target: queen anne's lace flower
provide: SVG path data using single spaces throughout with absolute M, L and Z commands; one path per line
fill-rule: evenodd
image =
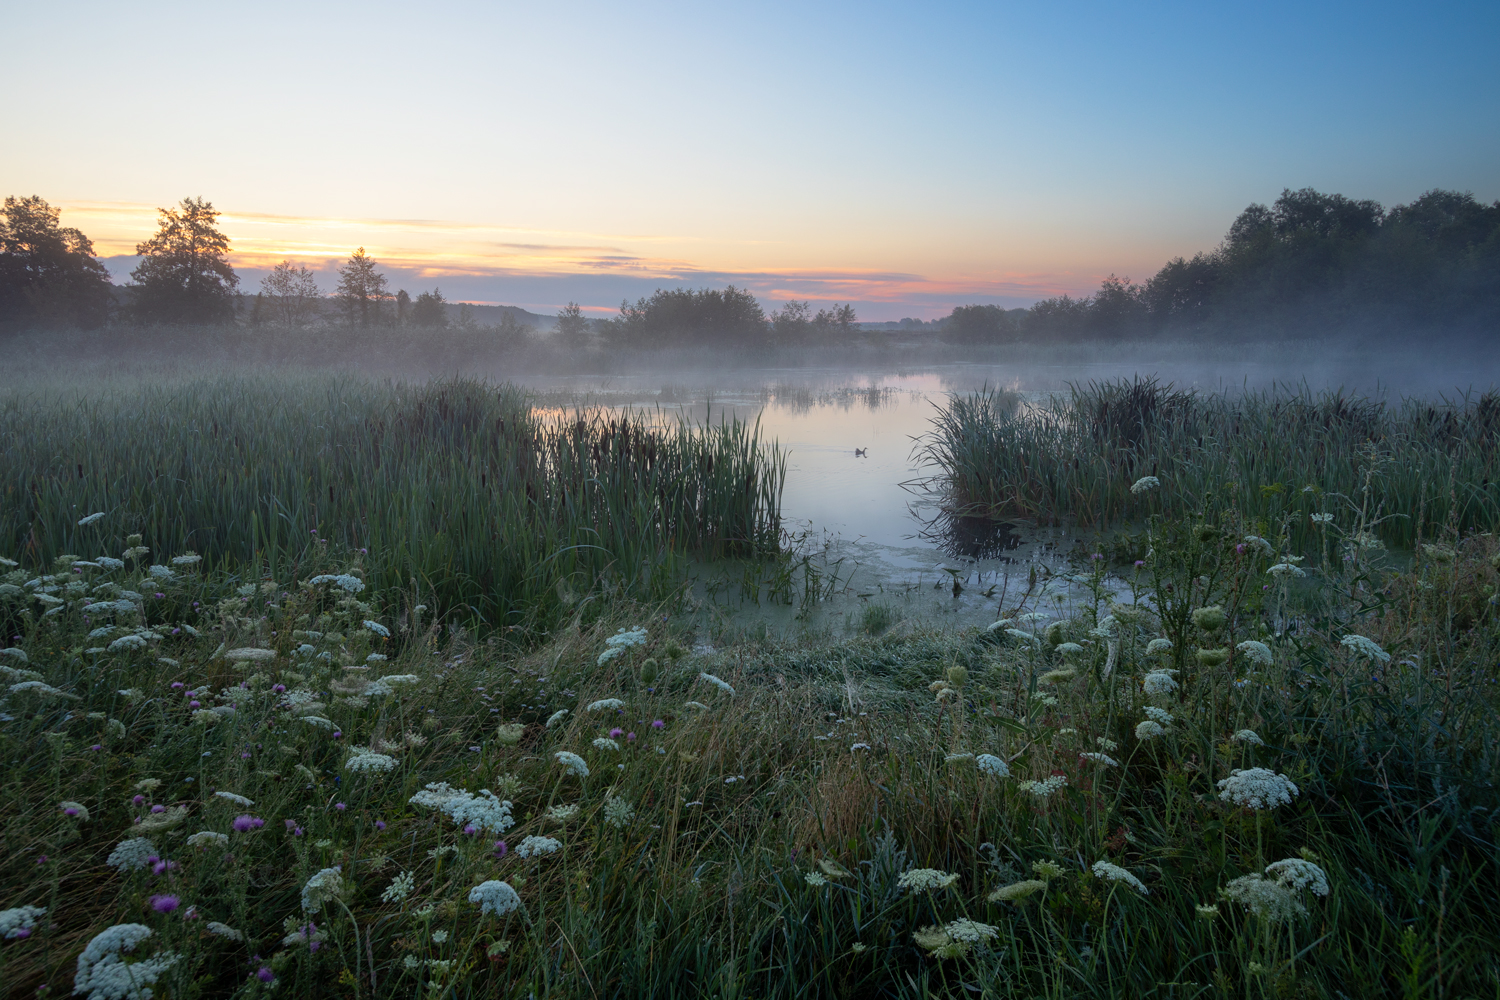
M 902 873 L 898 878 L 898 887 L 916 892 L 937 890 L 952 886 L 958 880 L 958 875 L 946 873 L 936 869 L 918 868 Z
M 611 751 L 619 751 L 620 747 L 618 743 L 612 739 L 604 737 L 599 737 L 592 740 L 592 745 L 597 749 Z
M 160 952 L 150 957 L 127 965 L 122 958 L 122 953 L 134 951 L 139 944 L 152 936 L 151 928 L 132 923 L 115 925 L 106 929 L 92 939 L 78 958 L 73 994 L 87 994 L 87 1000 L 148 1000 L 154 994 L 150 988 L 179 958 L 175 952 Z
M 602 665 L 623 654 L 627 649 L 644 645 L 647 639 L 646 629 L 642 627 L 627 630 L 622 628 L 614 635 L 605 640 L 606 648 L 600 655 L 597 661 L 597 665 Z
M 208 921 L 205 925 L 205 929 L 216 936 L 223 937 L 230 940 L 239 941 L 243 941 L 244 937 L 243 933 L 226 924 L 216 921 Z
M 1018 787 L 1039 799 L 1045 799 L 1067 785 L 1067 779 L 1065 775 L 1053 775 L 1040 781 L 1032 780 L 1021 782 Z
M 37 918 L 46 913 L 45 908 L 28 905 L 0 911 L 0 939 L 13 940 L 28 937 L 35 927 Z
M 828 884 L 828 879 L 818 872 L 809 872 L 804 875 L 804 880 L 808 885 L 816 888 L 824 886 Z
M 471 890 L 468 896 L 470 902 L 480 905 L 482 915 L 504 916 L 518 909 L 521 905 L 520 897 L 506 881 L 490 880 L 482 883 Z
M 560 709 L 552 714 L 545 723 L 545 727 L 550 729 L 556 724 L 562 721 L 569 713 L 569 709 Z
M 1245 744 L 1260 746 L 1264 745 L 1264 741 L 1254 731 L 1247 729 L 1243 729 L 1237 731 L 1229 737 L 1230 742 L 1247 743 Z
M 351 772 L 362 773 L 389 772 L 393 770 L 397 761 L 391 756 L 374 752 L 366 748 L 357 748 L 345 762 L 344 767 Z
M 123 841 L 116 846 L 107 858 L 107 864 L 123 872 L 144 869 L 151 863 L 148 859 L 157 854 L 156 848 L 150 838 L 136 837 Z
M 1151 720 L 1163 726 L 1168 726 L 1173 723 L 1174 717 L 1167 710 L 1154 706 L 1146 706 L 1143 710 L 1145 715 Z
M 1119 766 L 1119 762 L 1106 754 L 1093 752 L 1082 752 L 1079 756 L 1083 759 L 1095 762 L 1105 766 L 1114 767 Z
M 595 701 L 586 706 L 585 710 L 591 712 L 611 710 L 616 710 L 621 708 L 625 705 L 622 700 L 615 698 L 608 698 Z
M 1247 640 L 1237 644 L 1235 649 L 1245 657 L 1252 664 L 1263 667 L 1271 665 L 1273 661 L 1273 655 L 1271 649 L 1264 643 L 1253 640 Z
M 1149 891 L 1137 877 L 1127 870 L 1103 860 L 1095 862 L 1091 869 L 1094 875 L 1100 878 L 1123 882 L 1145 895 L 1149 895 Z
M 634 808 L 629 801 L 621 797 L 610 796 L 605 799 L 603 810 L 603 821 L 608 825 L 617 829 L 624 829 L 633 821 L 635 814 Z
M 699 679 L 704 681 L 712 685 L 732 697 L 736 694 L 735 690 L 731 685 L 714 675 L 703 672 L 700 672 Z
M 1264 871 L 1266 875 L 1274 877 L 1276 881 L 1295 892 L 1307 889 L 1319 896 L 1329 896 L 1330 889 L 1326 873 L 1320 866 L 1301 858 L 1289 858 L 1269 864 Z
M 1389 653 L 1384 650 L 1374 641 L 1361 635 L 1351 634 L 1343 637 L 1339 643 L 1357 654 L 1384 662 L 1388 662 L 1391 658 Z
M 995 777 L 1005 778 L 1010 776 L 1011 772 L 1007 764 L 1002 758 L 989 754 L 980 754 L 975 759 L 976 766 L 980 773 Z
M 997 937 L 998 928 L 966 918 L 961 918 L 939 927 L 925 927 L 913 933 L 913 940 L 935 958 L 955 958 L 967 953 L 975 946 L 983 944 Z
M 255 805 L 254 801 L 241 795 L 227 791 L 222 790 L 214 792 L 215 797 L 226 800 L 235 805 L 244 808 L 250 808 Z
M 1264 768 L 1253 768 L 1245 770 L 1234 769 L 1228 778 L 1218 781 L 1221 800 L 1260 811 L 1291 804 L 1293 798 L 1300 793 L 1298 787 L 1286 776 Z
M 515 853 L 522 858 L 539 857 L 554 853 L 561 848 L 561 842 L 553 838 L 538 836 L 527 836 L 516 848 Z
M 1137 740 L 1146 741 L 1163 736 L 1168 732 L 1160 723 L 1148 719 L 1137 724 L 1134 731 Z
M 434 809 L 447 815 L 461 828 L 472 825 L 481 832 L 500 834 L 512 827 L 515 822 L 511 814 L 512 804 L 507 800 L 500 800 L 490 789 L 481 789 L 477 794 L 451 788 L 447 783 L 430 783 L 408 800 L 411 804 Z
M 989 902 L 1015 902 L 1045 889 L 1047 885 L 1046 881 L 1036 880 L 1025 880 L 998 888 L 989 894 L 987 898 Z
M 1288 562 L 1283 562 L 1271 566 L 1267 571 L 1268 574 L 1283 580 L 1290 578 L 1298 578 L 1305 577 L 1306 573 L 1300 568 Z
M 581 777 L 588 777 L 590 772 L 585 761 L 578 755 L 568 751 L 556 751 L 554 755 L 558 763 L 564 767 L 567 773 Z
M 392 902 L 399 903 L 407 899 L 414 887 L 414 874 L 410 872 L 403 872 L 395 878 L 382 894 L 381 898 L 383 902 Z
M 1130 488 L 1132 494 L 1141 494 L 1160 487 L 1160 481 L 1158 477 L 1154 476 L 1145 476 L 1137 480 Z
M 1306 913 L 1306 909 L 1290 887 L 1278 881 L 1266 879 L 1259 873 L 1233 879 L 1220 893 L 1225 899 L 1243 904 L 1251 913 L 1272 923 L 1280 923 Z
M 186 843 L 193 847 L 227 846 L 230 838 L 225 834 L 212 831 L 200 831 L 186 837 Z
M 301 899 L 303 910 L 310 912 L 318 912 L 327 903 L 342 896 L 345 889 L 340 869 L 334 867 L 322 869 L 310 878 L 302 890 Z
M 1157 697 L 1168 695 L 1177 690 L 1179 686 L 1177 682 L 1171 675 L 1174 671 L 1164 670 L 1154 670 L 1147 673 L 1143 679 L 1143 690 L 1147 695 Z

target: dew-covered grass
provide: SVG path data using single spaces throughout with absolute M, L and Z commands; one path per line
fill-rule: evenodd
M 1043 586 L 988 629 L 951 630 L 873 613 L 847 635 L 713 634 L 621 592 L 574 604 L 544 629 L 494 630 L 423 605 L 422 590 L 366 571 L 368 555 L 332 541 L 309 563 L 216 564 L 125 559 L 124 526 L 101 518 L 95 559 L 46 559 L 13 549 L 0 577 L 6 644 L 0 700 L 0 823 L 4 823 L 0 976 L 12 996 L 67 995 L 80 973 L 152 976 L 155 996 L 492 997 L 1325 997 L 1493 995 L 1497 988 L 1497 654 L 1495 539 L 1449 533 L 1398 566 L 1351 534 L 1299 552 L 1289 522 L 1252 531 L 1243 512 L 1231 504 L 1149 523 L 1151 551 L 1111 604 L 1100 560 L 1078 571 L 1098 599 L 1071 604 Z

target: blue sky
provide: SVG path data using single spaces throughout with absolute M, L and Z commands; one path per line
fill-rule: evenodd
M 1212 247 L 1245 204 L 1272 201 L 1282 188 L 1309 186 L 1395 204 L 1438 186 L 1500 199 L 1500 4 L 625 4 L 143 4 L 19 5 L 6 16 L 13 40 L 4 71 L 8 127 L 0 164 L 2 193 L 43 195 L 113 256 L 151 233 L 155 208 L 200 193 L 220 208 L 250 289 L 267 263 L 288 256 L 324 269 L 362 243 L 409 289 L 440 285 L 451 298 L 511 302 L 546 311 L 572 299 L 602 311 L 661 285 L 743 284 L 771 305 L 790 297 L 854 302 L 865 319 L 935 316 L 964 301 L 1022 304 L 1060 291 L 1089 292 L 1109 272 L 1144 279 L 1169 257 Z

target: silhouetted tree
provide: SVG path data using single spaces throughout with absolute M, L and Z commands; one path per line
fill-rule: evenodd
M 287 326 L 301 325 L 316 316 L 322 298 L 314 273 L 304 265 L 300 266 L 289 260 L 283 260 L 260 282 L 265 300 L 263 308 L 258 301 L 257 310 L 262 309 L 274 321 Z
M 992 344 L 1013 342 L 1019 336 L 1019 326 L 1015 317 L 1004 309 L 994 305 L 956 306 L 941 329 L 944 339 L 960 344 Z
M 367 255 L 363 247 L 359 247 L 344 265 L 338 269 L 339 280 L 335 293 L 335 297 L 348 323 L 365 328 L 380 318 L 381 304 L 389 298 L 386 277 L 376 270 L 376 261 Z
M 448 326 L 447 303 L 440 290 L 435 288 L 432 292 L 422 292 L 412 303 L 411 320 L 414 325 L 429 328 L 442 328 Z
M 642 298 L 633 306 L 623 301 L 620 316 L 606 327 L 608 338 L 620 346 L 650 347 L 712 346 L 749 350 L 762 349 L 766 344 L 768 326 L 764 312 L 752 294 L 730 286 L 723 290 L 658 289 L 649 299 Z
M 96 327 L 106 319 L 112 287 L 106 268 L 95 258 L 91 241 L 76 229 L 59 227 L 60 211 L 36 196 L 22 198 L 6 197 L 0 223 L 0 325 L 42 324 Z
M 218 323 L 231 321 L 234 313 L 234 292 L 240 281 L 226 258 L 230 240 L 215 225 L 220 213 L 201 197 L 183 199 L 177 208 L 159 210 L 159 227 L 155 236 L 135 248 L 143 260 L 131 273 L 132 312 L 140 320 L 175 323 Z
M 558 314 L 555 331 L 558 342 L 569 349 L 580 349 L 586 347 L 591 342 L 590 324 L 577 303 L 569 302 Z

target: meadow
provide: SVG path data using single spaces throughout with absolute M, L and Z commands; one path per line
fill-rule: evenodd
M 1007 599 L 988 628 L 946 629 L 875 602 L 849 627 L 779 637 L 682 615 L 670 553 L 773 550 L 775 456 L 747 428 L 676 426 L 673 466 L 701 485 L 674 505 L 629 462 L 609 493 L 567 462 L 632 452 L 643 431 L 667 449 L 660 421 L 628 418 L 631 445 L 604 415 L 531 425 L 549 460 L 511 473 L 443 443 L 460 418 L 529 420 L 519 393 L 450 385 L 377 390 L 325 385 L 315 420 L 307 387 L 261 386 L 261 406 L 214 409 L 212 386 L 133 406 L 82 399 L 7 410 L 5 515 L 8 549 L 0 574 L 4 860 L 0 865 L 0 978 L 13 995 L 432 997 L 1478 997 L 1500 992 L 1496 866 L 1500 543 L 1453 501 L 1437 516 L 1380 492 L 1394 438 L 1364 438 L 1342 477 L 1319 482 L 1317 522 L 1241 472 L 1246 488 L 1200 489 L 1164 457 L 1122 489 L 1141 509 L 1128 528 L 1146 543 L 1137 561 L 1088 552 L 1071 573 L 1081 603 L 1044 585 Z M 415 571 L 422 534 L 497 506 L 472 479 L 505 473 L 517 493 L 569 490 L 485 545 L 444 549 L 463 572 Z M 572 544 L 570 570 L 475 587 L 487 559 L 527 567 Z M 266 466 L 288 484 L 284 535 L 265 526 L 250 479 Z M 633 512 L 591 556 L 577 536 L 620 509 Z M 1422 527 L 1405 553 L 1391 550 L 1400 513 Z M 1301 466 L 1260 466 L 1262 477 L 1302 488 Z M 603 491 L 574 520 L 566 519 L 578 489 Z M 1443 480 L 1449 497 L 1471 484 L 1467 464 Z M 81 480 L 64 475 L 84 448 L 97 449 Z M 661 576 L 620 571 L 655 559 Z M 390 449 L 356 450 L 365 433 Z

